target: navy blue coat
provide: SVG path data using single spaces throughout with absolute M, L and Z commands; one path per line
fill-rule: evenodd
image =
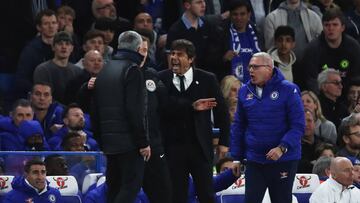
M 284 77 L 276 67 L 274 71 L 272 78 L 264 85 L 261 98 L 256 93 L 256 87 L 250 81 L 239 90 L 237 110 L 232 128 L 231 151 L 231 155 L 237 160 L 241 160 L 245 159 L 260 163 L 273 163 L 274 161 L 266 159 L 266 154 L 273 148 L 281 144 L 288 148 L 288 152 L 283 155 L 277 162 L 283 161 L 298 160 L 301 158 L 301 138 L 304 133 L 305 126 L 304 111 L 299 88 L 294 84 L 284 79 Z
M 3 203 L 27 202 L 46 203 L 63 203 L 62 198 L 59 191 L 56 189 L 49 186 L 46 187 L 47 191 L 40 194 L 32 187 L 31 187 L 25 182 L 25 178 L 23 177 L 18 177 L 13 180 L 12 184 L 13 190 L 6 194 L 5 199 L 4 197 Z

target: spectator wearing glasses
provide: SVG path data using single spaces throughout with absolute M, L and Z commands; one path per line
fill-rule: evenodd
M 341 120 L 348 115 L 347 108 L 339 99 L 341 96 L 343 87 L 340 72 L 332 68 L 328 68 L 321 72 L 318 76 L 317 82 L 320 90 L 319 98 L 324 117 L 334 123 L 337 128 L 340 124 Z
M 95 16 L 95 20 L 102 18 L 110 18 L 116 26 L 115 34 L 114 35 L 114 39 L 118 39 L 118 37 L 122 32 L 130 30 L 132 27 L 132 25 L 129 20 L 125 19 L 126 18 L 119 17 L 113 0 L 93 0 L 92 3 L 92 11 L 94 18 Z M 117 46 L 117 41 L 113 40 L 110 45 L 114 48 L 118 47 Z
M 351 114 L 350 116 L 344 119 L 343 120 L 339 128 L 339 133 L 340 149 L 337 154 L 337 156 L 342 156 L 351 157 L 349 156 L 360 158 L 360 122 L 356 115 L 355 114 Z
M 238 104 L 232 128 L 231 146 L 230 147 L 232 157 L 239 162 L 238 167 L 240 169 L 240 162 L 247 158 L 245 175 L 246 177 L 245 202 L 261 202 L 267 188 L 269 188 L 269 192 L 272 202 L 291 202 L 292 198 L 292 188 L 295 175 L 299 161 L 301 157 L 301 148 L 300 144 L 302 135 L 304 134 L 305 124 L 304 112 L 299 89 L 296 85 L 286 80 L 279 70 L 274 67 L 272 57 L 267 53 L 261 52 L 253 55 L 249 63 L 250 81 L 239 90 L 238 97 Z

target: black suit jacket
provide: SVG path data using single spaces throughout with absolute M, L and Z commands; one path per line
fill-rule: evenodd
M 181 97 L 173 82 L 173 73 L 170 69 L 159 72 L 159 75 L 164 84 L 167 88 L 168 94 L 166 101 L 162 106 L 162 115 L 163 133 L 165 141 L 165 147 L 173 146 L 178 144 L 180 139 L 186 135 L 179 135 L 179 128 L 181 124 L 181 119 L 184 119 L 183 112 L 189 112 L 190 108 L 192 113 L 192 118 L 185 118 L 186 119 L 193 119 L 196 133 L 195 131 L 196 138 L 199 142 L 206 159 L 212 162 L 213 158 L 213 151 L 212 140 L 213 136 L 212 132 L 211 111 L 194 111 L 192 105 L 197 100 L 203 98 L 216 98 L 217 106 L 213 110 L 214 115 L 215 127 L 221 128 L 220 129 L 219 145 L 228 146 L 229 140 L 229 132 L 230 124 L 228 110 L 221 92 L 215 75 L 200 69 L 193 69 L 193 80 L 187 91 L 190 97 Z

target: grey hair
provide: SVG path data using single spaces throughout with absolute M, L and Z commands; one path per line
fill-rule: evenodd
M 137 52 L 143 40 L 142 39 L 141 35 L 134 31 L 126 31 L 122 33 L 121 33 L 118 39 L 118 49 L 126 49 L 130 50 L 135 51 Z
M 269 54 L 265 52 L 259 52 L 252 55 L 254 56 L 251 57 L 255 57 L 262 58 L 263 62 L 267 64 L 265 65 L 270 65 L 272 69 L 274 66 L 274 62 L 270 54 Z
M 320 73 L 319 74 L 317 80 L 318 84 L 318 88 L 321 90 L 322 85 L 327 82 L 328 76 L 331 74 L 335 74 L 340 76 L 340 75 L 339 71 L 336 70 L 332 68 L 329 68 L 324 70 Z
M 332 158 L 325 156 L 320 156 L 316 161 L 313 167 L 312 172 L 313 174 L 317 174 L 319 177 L 323 176 L 327 176 L 326 172 L 325 174 L 325 169 L 329 169 L 330 171 L 330 166 L 332 159 Z

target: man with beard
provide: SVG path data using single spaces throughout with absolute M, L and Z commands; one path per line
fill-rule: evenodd
M 62 150 L 62 148 L 60 144 L 67 133 L 71 132 L 75 132 L 83 136 L 83 138 L 85 141 L 85 149 L 88 151 L 95 151 L 99 150 L 97 142 L 93 139 L 93 133 L 84 129 L 85 125 L 85 121 L 84 114 L 82 110 L 77 104 L 74 103 L 69 105 L 64 109 L 63 116 L 63 118 L 64 126 L 56 133 L 54 135 L 51 139 L 47 140 L 50 146 L 53 150 Z
M 358 118 L 357 119 L 355 114 L 351 114 L 350 116 L 343 119 L 339 128 L 339 135 L 338 133 L 341 148 L 340 149 L 337 154 L 337 156 L 351 157 L 355 157 L 360 158 L 360 122 Z
M 53 100 L 52 95 L 52 90 L 51 85 L 47 83 L 43 83 L 39 82 L 34 84 L 30 96 L 30 101 L 34 111 L 34 120 L 39 121 L 44 132 L 44 137 L 48 140 L 52 137 L 55 132 L 61 128 L 63 124 L 62 117 L 63 110 L 63 106 Z

